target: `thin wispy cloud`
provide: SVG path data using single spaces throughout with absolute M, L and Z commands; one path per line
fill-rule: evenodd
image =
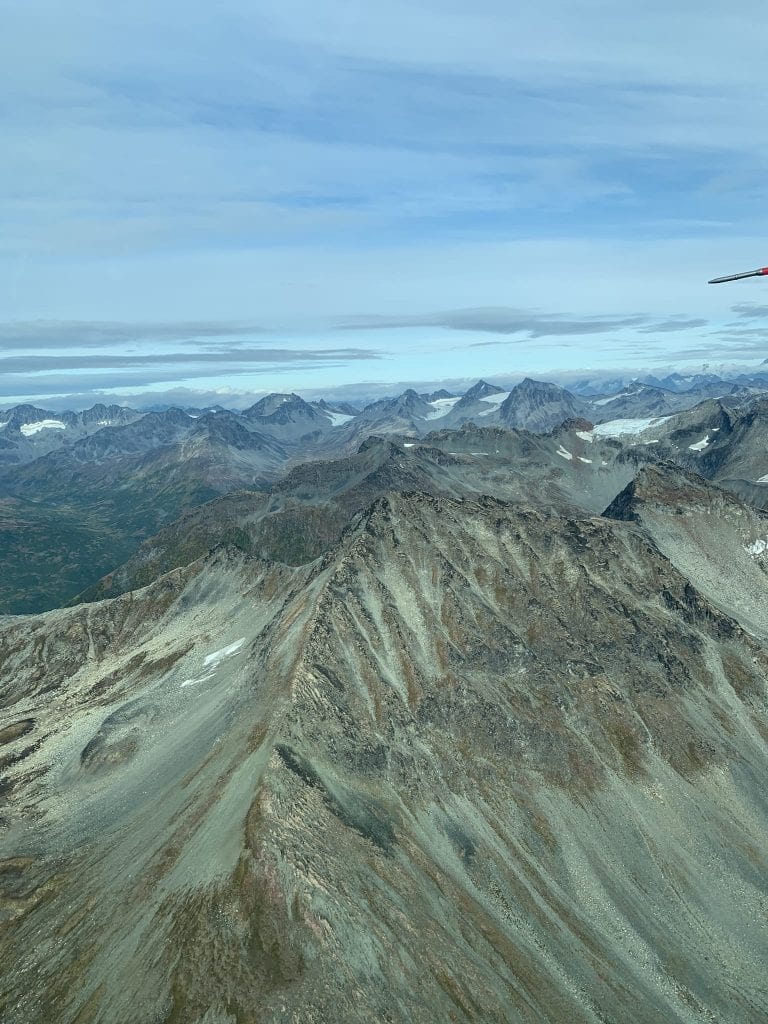
M 638 326 L 647 322 L 649 318 L 644 315 L 616 318 L 598 316 L 574 319 L 552 313 L 540 314 L 501 307 L 445 311 L 436 313 L 398 316 L 362 316 L 351 319 L 339 326 L 344 330 L 388 330 L 412 327 L 440 327 L 452 330 L 506 334 L 522 334 L 529 338 L 607 333 L 621 328 Z
M 436 313 L 398 316 L 359 316 L 339 325 L 344 330 L 392 330 L 410 327 L 440 327 L 452 330 L 510 335 L 520 335 L 522 339 L 606 334 L 633 329 L 643 334 L 665 334 L 689 331 L 707 326 L 709 322 L 703 318 L 687 318 L 683 316 L 662 320 L 650 314 L 635 314 L 624 317 L 599 316 L 575 317 L 560 313 L 540 313 L 503 307 L 445 311 Z M 495 344 L 494 342 L 478 342 L 476 346 Z
M 107 347 L 115 344 L 171 342 L 265 333 L 266 329 L 258 324 L 228 321 L 178 322 L 114 322 L 33 320 L 0 322 L 0 350 L 33 347 L 51 349 L 62 347 Z
M 145 322 L 31 322 L 0 323 L 0 396 L 25 396 L 43 399 L 74 388 L 88 388 L 95 394 L 103 389 L 156 386 L 172 382 L 219 378 L 224 373 L 233 381 L 245 380 L 258 389 L 261 376 L 294 373 L 338 372 L 357 362 L 374 362 L 387 358 L 385 353 L 373 347 L 330 347 L 313 344 L 295 348 L 270 346 L 265 336 L 257 347 L 245 340 L 232 341 L 231 337 L 262 330 L 254 324 L 224 321 Z
M 119 390 L 123 391 L 167 384 L 175 388 L 182 383 L 179 370 L 148 368 L 137 370 L 115 370 L 103 369 L 76 373 L 51 372 L 43 375 L 33 374 L 6 375 L 0 378 L 0 396 L 45 401 L 48 397 L 78 391 L 82 394 L 91 395 L 107 390 Z M 292 362 L 270 364 L 268 373 L 249 374 L 245 371 L 226 376 L 228 380 L 236 381 L 250 376 L 252 391 L 268 391 L 270 378 L 279 379 L 296 371 L 296 365 Z M 208 382 L 221 380 L 220 376 L 212 372 L 210 367 L 189 367 L 183 374 L 183 382 L 204 381 Z M 314 361 L 307 359 L 304 365 L 304 370 L 328 369 L 335 371 L 346 366 L 343 361 Z M 92 404 L 90 397 L 84 404 Z M 282 387 L 274 390 L 286 390 Z
M 66 356 L 14 356 L 0 357 L 0 374 L 13 374 L 63 370 L 82 370 L 94 368 L 127 368 L 132 367 L 183 366 L 186 373 L 193 368 L 208 364 L 208 373 L 211 365 L 231 364 L 231 371 L 237 372 L 237 366 L 245 373 L 253 364 L 292 364 L 299 363 L 314 366 L 329 362 L 335 365 L 355 360 L 370 360 L 382 358 L 379 353 L 357 349 L 322 349 L 313 351 L 282 349 L 234 349 L 212 351 L 180 351 L 161 354 L 137 353 L 133 355 L 89 354 Z
M 765 319 L 768 315 L 768 305 L 764 305 L 744 303 L 731 307 L 731 311 L 736 314 L 738 318 L 751 320 L 756 319 Z
M 768 337 L 768 327 L 751 327 L 747 328 L 731 328 L 718 331 L 717 336 L 721 338 L 746 338 L 763 339 Z
M 639 328 L 639 333 L 650 334 L 662 334 L 684 332 L 708 326 L 708 320 L 701 318 L 680 319 L 661 320 Z

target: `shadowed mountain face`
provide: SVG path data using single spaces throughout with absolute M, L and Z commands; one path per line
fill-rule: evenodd
M 245 428 L 239 420 L 226 412 L 194 419 L 176 409 L 164 414 L 151 414 L 122 428 L 105 428 L 65 449 L 56 451 L 23 466 L 0 482 L 0 557 L 4 569 L 0 579 L 0 612 L 29 613 L 60 605 L 132 555 L 141 541 L 187 510 L 223 494 L 246 487 L 263 487 L 280 472 L 288 460 L 288 450 L 273 438 Z
M 242 413 L 242 417 L 251 423 L 261 432 L 278 437 L 283 441 L 311 443 L 318 440 L 329 427 L 329 416 L 325 409 L 317 408 L 304 401 L 297 394 L 289 395 L 269 395 Z
M 676 392 L 663 388 L 637 383 L 614 395 L 592 400 L 588 415 L 594 422 L 622 418 L 651 417 L 670 415 L 690 408 L 708 399 L 719 399 L 725 396 L 734 403 L 743 401 L 749 397 L 750 391 L 739 386 L 721 381 L 717 383 L 698 387 L 694 392 Z
M 499 416 L 501 423 L 509 427 L 517 427 L 539 432 L 551 430 L 561 425 L 564 421 L 584 415 L 589 407 L 587 403 L 557 385 L 526 378 L 512 390 L 499 408 Z
M 768 766 L 768 650 L 691 582 L 636 522 L 513 507 L 490 498 L 463 500 L 397 493 L 375 501 L 320 561 L 293 569 L 223 550 L 118 599 L 0 624 L 6 829 L 1 842 L 3 1017 L 17 1024 L 153 1021 L 216 1024 L 371 1022 L 635 1022 L 639 1024 L 759 1021 L 768 1013 L 764 973 L 768 944 L 765 777 Z M 645 507 L 671 483 L 644 484 Z

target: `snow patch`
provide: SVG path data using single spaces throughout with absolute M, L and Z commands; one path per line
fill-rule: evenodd
M 568 460 L 572 460 L 574 455 L 564 448 L 562 444 L 558 447 L 557 453 L 558 455 Z
M 612 402 L 613 402 L 625 395 L 617 395 L 610 397 L 594 400 L 593 404 L 597 406 L 603 406 Z
M 641 393 L 642 387 L 634 390 L 623 392 L 619 394 L 600 399 L 594 400 L 593 405 L 602 406 L 616 401 L 621 398 L 630 397 Z
M 576 436 L 583 440 L 587 442 L 592 443 L 594 439 L 592 431 L 576 431 Z
M 693 444 L 688 446 L 690 450 L 699 452 L 706 448 L 710 442 L 710 434 L 707 434 L 702 440 Z
M 766 475 L 754 481 L 758 484 L 768 484 L 768 475 Z
M 744 546 L 744 550 L 749 554 L 753 556 L 757 556 L 768 550 L 768 540 L 758 539 L 751 544 Z
M 590 464 L 592 463 L 592 460 L 581 456 L 579 456 L 579 460 L 583 463 Z
M 426 414 L 425 419 L 430 420 L 441 418 L 449 413 L 455 404 L 460 400 L 461 396 L 438 399 L 428 403 L 432 411 Z
M 181 684 L 181 688 L 197 685 L 210 679 L 215 675 L 214 671 L 202 676 L 184 680 Z
M 411 448 L 415 446 L 415 442 L 411 442 L 409 443 L 403 443 L 403 447 L 406 448 Z
M 477 414 L 479 417 L 491 415 L 493 412 L 497 411 L 500 406 L 509 396 L 510 392 L 496 394 L 485 396 L 479 400 L 492 406 L 488 411 L 483 411 Z
M 618 419 L 595 425 L 593 432 L 598 436 L 607 436 L 634 435 L 639 434 L 650 427 L 659 425 L 672 417 L 667 416 L 659 417 L 628 419 Z
M 206 656 L 203 661 L 203 667 L 216 667 L 224 660 L 235 654 L 243 645 L 246 641 L 245 636 L 231 644 Z
M 21 425 L 20 432 L 25 436 L 31 436 L 45 429 L 66 429 L 65 423 L 61 421 L 52 419 L 45 420 Z
M 354 415 L 332 412 L 325 410 L 323 414 L 331 420 L 331 426 L 334 427 L 340 426 L 354 419 Z
M 500 392 L 489 395 L 480 398 L 480 401 L 497 406 L 503 403 L 509 396 L 511 392 Z

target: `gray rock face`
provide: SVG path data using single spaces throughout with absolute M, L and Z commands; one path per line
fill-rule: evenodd
M 567 420 L 580 417 L 589 408 L 588 404 L 558 385 L 526 378 L 512 390 L 499 409 L 500 420 L 504 426 L 522 428 L 539 432 L 549 431 L 559 426 Z
M 735 618 L 751 633 L 768 640 L 768 513 L 749 507 L 724 490 L 710 484 L 701 477 L 667 463 L 642 468 L 637 476 L 606 510 L 605 516 L 639 523 L 660 549 L 713 604 Z
M 766 1017 L 768 773 L 768 648 L 723 599 L 717 605 L 651 537 L 641 518 L 649 507 L 669 508 L 672 485 L 662 469 L 624 502 L 642 506 L 631 521 L 416 493 L 385 495 L 359 515 L 320 560 L 291 569 L 226 548 L 118 599 L 0 624 L 1 744 L 6 770 L 2 847 L 2 1018 L 18 1024 L 157 1021 L 208 1024 L 300 1022 L 576 1022 L 758 1022 Z M 684 480 L 679 501 L 719 515 L 707 484 Z M 728 496 L 721 510 L 735 524 L 740 503 Z

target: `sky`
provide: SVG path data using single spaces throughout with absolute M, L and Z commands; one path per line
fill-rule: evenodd
M 217 0 L 215 6 L 160 0 L 111 5 L 95 0 L 0 0 L 0 404 L 70 398 L 74 408 L 100 400 L 237 404 L 267 391 L 347 393 L 353 385 L 376 391 L 398 384 L 584 372 L 756 365 L 768 355 L 768 285 L 759 279 L 712 287 L 709 277 L 768 265 L 768 91 L 765 87 L 768 9 L 754 4 L 747 14 L 711 0 L 551 0 L 544 5 L 498 0 L 393 0 L 377 6 L 360 0 Z

